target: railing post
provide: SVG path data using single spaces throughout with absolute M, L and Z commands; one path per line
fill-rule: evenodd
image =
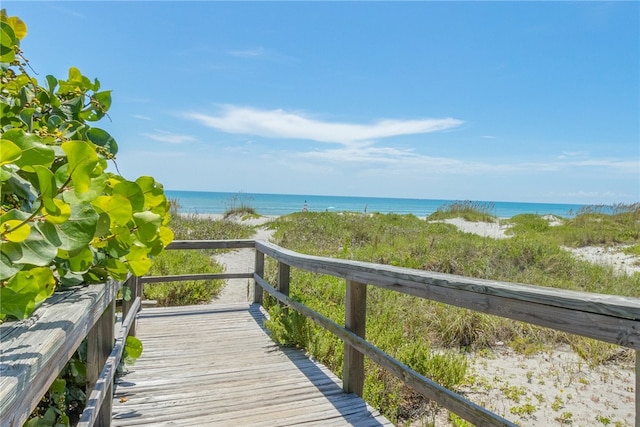
M 130 276 L 126 285 L 130 288 L 130 299 L 127 301 L 123 299 L 122 306 L 122 319 L 124 320 L 127 316 L 130 310 L 132 305 L 137 297 L 141 295 L 141 286 L 140 282 L 139 277 L 135 276 Z M 137 321 L 135 318 L 129 331 L 129 335 L 134 336 L 136 335 L 136 325 Z
M 345 314 L 345 327 L 360 337 L 365 339 L 366 329 L 366 284 L 349 280 L 347 280 L 346 289 Z M 355 394 L 362 397 L 364 384 L 364 355 L 345 342 L 344 347 L 343 378 L 343 388 L 345 392 Z
M 115 302 L 112 301 L 95 324 L 87 336 L 87 396 L 91 393 L 100 375 L 100 373 L 114 345 Z M 95 422 L 95 426 L 110 426 L 112 415 L 112 401 L 113 385 L 110 385 Z
M 256 248 L 255 255 L 254 274 L 255 274 L 263 279 L 264 273 L 264 253 L 260 251 Z M 253 302 L 262 305 L 263 301 L 263 290 L 261 286 L 254 279 L 254 287 Z
M 290 266 L 282 262 L 278 262 L 278 291 L 288 296 L 289 295 L 290 273 Z
M 636 427 L 640 427 L 640 350 L 636 350 Z

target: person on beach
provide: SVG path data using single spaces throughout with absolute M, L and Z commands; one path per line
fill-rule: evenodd
M 305 199 L 302 211 L 305 212 L 307 212 L 308 211 L 308 207 L 307 202 Z

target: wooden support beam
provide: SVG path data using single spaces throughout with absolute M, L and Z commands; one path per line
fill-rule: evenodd
M 263 278 L 264 274 L 264 253 L 256 249 L 255 254 L 254 274 L 259 277 Z M 254 278 L 253 302 L 258 304 L 262 304 L 263 300 L 263 292 L 262 288 Z
M 366 332 L 366 297 L 367 291 L 366 284 L 361 283 L 350 280 L 347 280 L 346 290 L 345 311 L 345 327 L 358 336 L 364 339 Z M 364 355 L 355 348 L 345 341 L 344 346 L 343 379 L 343 389 L 348 393 L 354 393 L 362 398 L 363 395 L 364 379 L 365 375 L 364 370 Z
M 114 332 L 115 310 L 115 304 L 112 302 L 106 309 L 91 330 L 87 336 L 87 383 L 86 392 L 88 396 L 95 387 L 101 372 L 113 348 L 115 337 Z M 106 394 L 109 397 L 104 400 L 102 404 L 94 425 L 100 427 L 104 426 L 107 427 L 111 425 L 112 407 L 112 383 L 111 381 Z

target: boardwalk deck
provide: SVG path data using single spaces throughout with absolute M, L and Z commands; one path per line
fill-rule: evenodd
M 359 426 L 387 426 L 392 424 L 354 394 L 344 394 L 339 380 L 325 367 L 310 360 L 299 350 L 277 347 L 262 327 L 264 315 L 259 305 L 234 304 L 145 309 L 140 313 L 137 334 L 142 340 L 145 348 L 142 356 L 116 384 L 112 426 L 154 425 L 189 426 L 266 426 L 307 425 L 330 426 L 350 425 Z

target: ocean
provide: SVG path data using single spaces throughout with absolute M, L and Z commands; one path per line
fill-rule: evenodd
M 301 211 L 305 208 L 312 212 L 321 212 L 325 211 L 338 212 L 380 213 L 412 214 L 424 218 L 442 207 L 460 201 L 450 200 L 365 197 L 350 197 L 342 196 L 274 194 L 184 191 L 183 191 L 165 190 L 168 199 L 177 200 L 179 213 L 222 214 L 227 210 L 244 204 L 253 207 L 259 214 L 279 216 Z M 574 216 L 583 205 L 573 204 L 473 201 L 472 203 L 482 206 L 490 213 L 500 218 L 509 218 L 518 214 L 529 213 L 541 215 L 552 214 L 567 218 Z

